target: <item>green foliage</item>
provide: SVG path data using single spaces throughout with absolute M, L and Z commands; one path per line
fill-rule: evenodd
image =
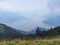
M 7 45 L 16 45 L 13 43 L 7 43 Z
M 53 37 L 59 35 L 60 35 L 60 26 L 54 28 L 52 28 L 47 31 L 46 32 L 46 36 L 49 37 Z
M 42 39 L 47 38 L 51 38 L 58 37 L 60 34 L 60 26 L 58 26 L 54 28 L 49 28 L 51 29 L 41 31 L 39 27 L 37 27 L 35 34 L 31 34 L 25 35 L 19 32 L 15 31 L 16 30 L 8 26 L 1 24 L 0 25 L 0 38 L 3 38 L 1 39 L 6 38 L 8 39 L 9 37 L 9 40 L 11 36 L 12 39 L 16 39 L 14 38 L 18 39 L 21 38 L 19 39 L 29 40 L 33 40 L 37 38 L 40 39 L 41 38 Z M 5 33 L 4 34 L 4 32 L 5 32 Z M 5 37 L 4 38 L 4 36 L 5 36 Z
M 50 38 L 60 35 L 60 26 L 58 26 L 54 28 L 51 28 L 47 30 L 40 31 L 41 35 L 40 37 L 43 38 Z
M 23 39 L 28 40 L 32 40 L 36 38 L 36 36 L 32 34 L 29 34 L 23 37 L 25 38 Z
M 58 26 L 54 28 L 51 28 L 47 30 L 39 31 L 40 29 L 39 28 L 35 30 L 38 32 L 36 34 L 28 34 L 29 35 L 23 36 L 23 38 L 20 39 L 25 39 L 25 40 L 33 40 L 37 38 L 39 39 L 41 37 L 41 39 L 45 39 L 46 38 L 49 39 L 49 38 L 55 38 L 58 37 L 60 35 L 60 26 Z M 38 30 L 38 31 L 37 30 Z M 38 36 L 38 37 L 37 36 Z M 39 36 L 40 36 L 40 37 Z M 38 38 L 39 37 L 39 38 Z
M 2 25 L 0 25 L 0 33 L 3 33 L 4 31 L 4 26 Z

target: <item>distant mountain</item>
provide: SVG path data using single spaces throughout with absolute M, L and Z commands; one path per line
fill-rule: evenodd
M 35 34 L 36 33 L 36 29 L 38 28 L 34 29 L 33 30 L 28 32 L 28 34 Z M 47 30 L 46 28 L 39 27 L 40 31 Z
M 37 28 L 34 29 L 30 31 L 28 31 L 16 30 L 19 32 L 25 35 L 31 34 L 35 34 L 36 32 L 36 30 Z M 39 27 L 41 31 L 46 30 L 48 29 Z
M 25 35 L 29 34 L 30 31 L 25 31 L 16 29 L 18 30 L 15 30 Z
M 59 20 L 60 18 L 60 14 L 59 13 L 57 14 L 58 13 L 52 14 L 51 14 L 48 16 L 44 18 L 46 18 L 48 19 L 44 21 L 44 23 L 49 25 L 50 26 L 59 26 L 60 24 L 60 20 Z
M 18 20 L 23 20 L 27 19 L 27 18 L 16 13 L 8 12 L 3 12 L 5 11 L 1 12 L 0 10 L 0 20 L 1 24 L 2 22 L 6 23 L 10 23 L 14 22 Z
M 31 34 L 35 34 L 36 33 L 36 29 L 35 29 L 31 31 L 24 31 L 16 29 L 13 28 L 4 24 L 1 24 L 0 22 L 0 39 L 11 39 L 16 38 L 20 38 L 26 35 Z M 46 30 L 45 28 L 39 28 L 41 31 Z
M 10 39 L 20 37 L 24 36 L 24 34 L 23 34 L 20 32 L 19 32 L 15 29 L 4 24 L 1 24 L 0 22 L 0 39 Z

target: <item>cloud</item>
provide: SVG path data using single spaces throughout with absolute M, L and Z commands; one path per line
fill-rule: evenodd
M 44 12 L 42 11 L 46 12 L 44 11 L 48 10 L 47 5 L 48 0 L 42 0 L 44 1 L 40 0 L 28 0 L 30 1 L 26 0 L 13 0 L 9 1 L 11 0 L 6 1 L 8 0 L 0 2 L 0 10 L 15 11 L 18 12 Z
M 58 12 L 59 13 L 56 12 L 54 13 L 48 14 L 48 16 L 44 18 L 48 18 L 47 19 L 43 21 L 43 23 L 49 25 L 49 27 L 53 27 L 58 26 L 60 25 L 60 20 L 59 22 L 60 17 L 60 13 Z M 51 17 L 51 15 L 52 15 L 52 16 Z
M 48 3 L 48 5 L 52 12 L 60 12 L 60 0 L 50 0 Z
M 25 20 L 18 20 L 18 19 L 11 23 L 9 23 L 10 25 L 19 29 L 24 29 L 22 30 L 26 29 L 24 30 L 30 30 L 35 27 L 38 26 L 45 27 L 49 27 L 49 25 L 43 23 L 43 21 L 47 20 L 48 19 L 43 16 L 49 17 L 46 15 L 49 14 L 57 12 L 60 12 L 60 1 L 58 0 L 4 0 L 0 1 L 0 11 L 5 11 L 14 13 L 12 12 L 17 13 L 19 13 L 16 15 L 20 14 L 18 15 L 21 16 L 28 18 Z M 11 16 L 13 16 L 12 14 Z
M 0 12 L 0 23 L 4 23 L 2 22 L 7 23 L 11 23 L 16 21 L 19 20 L 19 21 L 27 19 L 27 18 L 16 13 L 10 12 Z
M 15 12 L 20 12 L 29 13 L 33 13 L 31 12 L 36 13 L 42 14 L 45 13 L 43 14 L 49 13 L 54 10 L 57 11 L 60 9 L 60 0 L 4 0 L 0 2 L 0 10 L 10 11 Z M 50 9 L 49 10 L 49 8 L 50 8 Z
M 27 19 L 23 21 L 18 21 L 11 23 L 12 27 L 22 30 L 27 31 L 32 30 L 39 26 L 39 27 L 43 27 L 47 28 L 48 27 L 49 29 L 49 26 L 43 23 L 42 23 L 45 19 L 41 17 L 42 18 L 37 17 L 33 16 L 35 17 L 31 17 L 30 19 Z
M 15 3 L 10 1 L 3 1 L 1 2 L 0 3 L 0 10 L 2 11 L 6 11 L 15 12 L 20 9 L 18 7 L 17 4 L 15 7 Z

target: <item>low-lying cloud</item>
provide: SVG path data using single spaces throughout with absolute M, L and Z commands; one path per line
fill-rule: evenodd
M 43 27 L 50 27 L 49 24 L 45 24 L 42 22 L 48 19 L 44 17 L 48 17 L 49 14 L 53 13 L 57 12 L 55 13 L 60 12 L 60 0 L 4 0 L 0 1 L 0 11 L 4 12 L 2 11 L 6 12 L 5 11 L 8 13 L 9 12 L 15 13 L 20 16 L 22 16 L 28 19 L 24 20 L 21 20 L 17 19 L 16 21 L 9 23 L 7 23 L 14 27 L 19 29 L 26 30 L 32 30 L 30 29 L 34 28 L 38 26 Z M 13 16 L 13 14 L 10 15 Z M 12 20 L 11 18 L 10 20 Z M 5 23 L 4 21 L 3 23 Z M 51 14 L 51 16 L 52 16 L 52 15 Z M 8 17 L 9 17 L 9 16 L 8 15 Z M 4 16 L 4 18 L 5 18 L 5 17 Z M 0 21 L 1 21 L 1 20 L 0 19 Z

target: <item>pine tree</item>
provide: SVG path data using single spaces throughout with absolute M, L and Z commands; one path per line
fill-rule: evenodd
M 39 27 L 37 27 L 36 32 L 36 36 L 39 38 L 41 38 L 41 31 Z

